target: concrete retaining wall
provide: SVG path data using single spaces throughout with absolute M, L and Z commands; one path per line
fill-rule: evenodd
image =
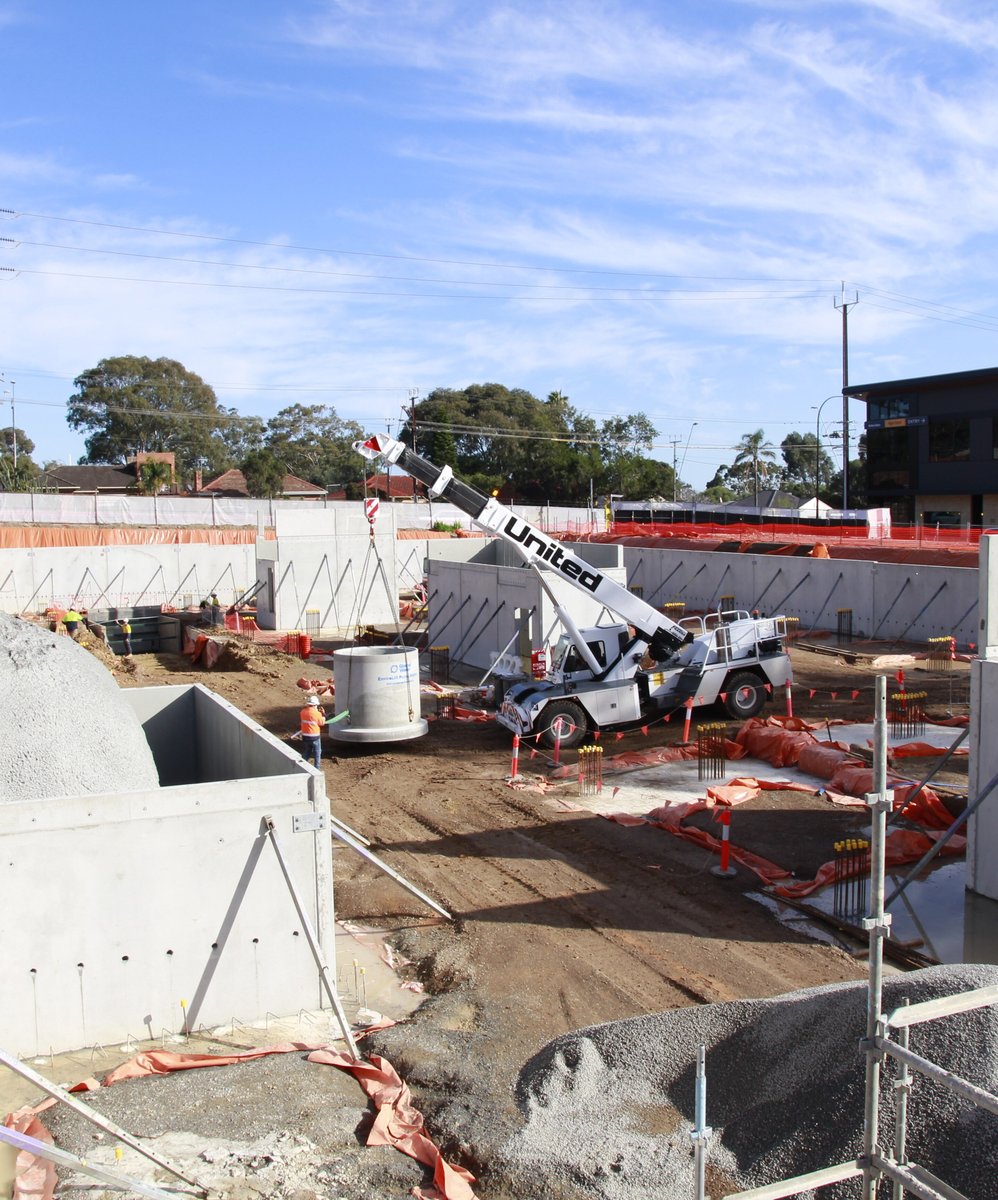
M 6 549 L 0 552 L 0 612 L 43 611 L 48 605 L 68 605 L 72 600 L 89 609 L 120 608 L 168 603 L 181 608 L 187 595 L 195 603 L 215 590 L 226 605 L 252 585 L 256 577 L 256 554 L 254 544 L 219 546 L 200 544 L 177 545 L 58 547 L 27 549 Z
M 534 571 L 514 564 L 520 557 L 501 541 L 428 542 L 429 646 L 447 645 L 451 660 L 486 670 L 518 630 L 517 613 L 535 609 L 530 622 L 530 644 L 535 648 L 552 644 L 562 632 L 561 624 Z M 559 602 L 566 606 L 579 626 L 595 625 L 604 609 L 601 604 L 571 586 L 551 571 L 544 576 Z M 611 544 L 581 543 L 573 545 L 573 552 L 594 565 L 615 582 L 626 583 L 620 547 Z
M 322 1004 L 318 971 L 274 852 L 261 830 L 261 818 L 272 815 L 290 870 L 335 979 L 331 860 L 324 778 L 295 753 L 206 689 L 197 686 L 126 690 L 139 715 L 166 786 L 153 790 L 10 803 L 5 808 L 0 844 L 4 865 L 4 1045 L 22 1057 L 177 1033 L 186 1017 L 191 1027 L 253 1021 Z M 293 833 L 292 816 L 320 813 L 328 826 L 325 833 Z
M 657 607 L 672 601 L 685 601 L 688 612 L 715 609 L 723 596 L 734 596 L 736 607 L 799 618 L 800 633 L 837 629 L 839 609 L 851 610 L 853 636 L 921 643 L 932 637 L 954 635 L 963 647 L 979 640 L 977 569 L 839 560 L 669 550 L 641 547 L 624 547 L 629 586 L 641 586 L 644 598 Z
M 256 597 L 258 624 L 265 629 L 309 629 L 309 614 L 321 632 L 351 630 L 359 624 L 391 624 L 397 620 L 399 588 L 395 515 L 391 508 L 376 520 L 373 538 L 369 524 L 355 505 L 348 511 L 330 509 L 316 512 L 297 510 L 278 516 L 277 540 L 257 542 L 256 577 L 265 583 Z
M 971 716 L 969 778 L 969 795 L 972 800 L 998 774 L 998 741 L 993 734 L 998 720 L 998 660 L 980 660 L 972 664 L 971 689 Z M 994 850 L 998 842 L 998 787 L 969 820 L 966 864 L 968 889 L 998 902 L 998 862 Z
M 306 629 L 306 613 L 314 609 L 322 632 L 360 623 L 391 623 L 397 618 L 396 517 L 391 507 L 377 520 L 375 538 L 358 505 L 324 508 L 301 505 L 280 509 L 275 515 L 276 540 L 259 539 L 256 543 L 219 546 L 202 544 L 60 547 L 4 550 L 0 556 L 0 612 L 41 611 L 51 605 L 122 609 L 167 604 L 182 608 L 216 591 L 224 605 L 230 604 L 261 580 L 265 586 L 255 597 L 261 629 Z

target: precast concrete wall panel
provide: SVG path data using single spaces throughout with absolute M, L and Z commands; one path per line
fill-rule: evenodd
M 853 636 L 880 640 L 918 642 L 950 634 L 963 644 L 976 643 L 978 634 L 977 569 L 859 561 L 669 550 L 643 547 L 624 547 L 629 585 L 641 587 L 644 598 L 658 607 L 673 601 L 684 601 L 688 612 L 715 610 L 722 596 L 733 597 L 737 608 L 799 618 L 799 632 L 837 630 L 839 610 L 851 610 Z
M 998 774 L 998 740 L 994 733 L 998 719 L 998 660 L 982 659 L 971 663 L 971 747 L 969 765 L 969 797 L 972 802 Z M 998 788 L 995 788 L 969 819 L 966 865 L 967 888 L 980 895 L 998 902 L 998 856 L 995 851 L 998 846 Z
M 266 585 L 258 599 L 258 620 L 273 622 L 264 626 L 280 629 L 306 629 L 309 610 L 316 612 L 320 630 L 343 629 L 361 623 L 392 623 L 398 619 L 398 586 L 395 536 L 379 535 L 373 538 L 365 536 L 338 535 L 334 538 L 291 537 L 278 539 L 275 550 L 262 543 L 258 574 Z M 264 597 L 262 611 L 259 602 Z
M 563 630 L 551 601 L 533 570 L 525 567 L 494 565 L 500 543 L 488 542 L 474 552 L 481 561 L 454 561 L 432 555 L 428 558 L 429 623 L 429 646 L 447 645 L 451 660 L 487 670 L 517 632 L 516 611 L 534 609 L 530 638 L 535 648 L 553 643 Z M 544 580 L 578 625 L 583 627 L 606 621 L 604 606 L 549 570 Z M 589 551 L 597 551 L 595 565 L 613 581 L 626 585 L 623 567 L 603 565 L 620 559 L 619 547 L 594 544 L 572 546 L 579 557 L 591 562 Z
M 321 627 L 342 627 L 354 622 L 379 623 L 397 620 L 396 540 L 389 532 L 372 540 L 366 527 L 349 522 L 358 532 L 320 537 L 291 537 L 272 542 L 218 546 L 199 544 L 8 549 L 0 553 L 0 612 L 39 612 L 52 605 L 113 609 L 169 604 L 179 608 L 217 592 L 223 604 L 230 604 L 253 587 L 258 579 L 267 584 L 266 565 L 275 568 L 275 610 L 261 612 L 261 628 L 304 629 L 306 610 L 319 609 Z
M 51 605 L 67 605 L 71 602 L 87 608 L 124 608 L 168 603 L 180 608 L 186 595 L 196 602 L 213 591 L 229 602 L 255 582 L 255 550 L 252 544 L 217 546 L 202 544 L 181 544 L 177 545 L 66 547 L 7 549 L 0 553 L 0 609 L 9 612 L 40 611 Z
M 186 1020 L 191 1028 L 261 1020 L 269 1013 L 288 1014 L 323 1003 L 318 971 L 290 893 L 261 822 L 272 816 L 292 878 L 331 965 L 333 940 L 328 811 L 322 778 L 277 740 L 267 737 L 255 753 L 230 726 L 240 724 L 255 735 L 257 727 L 226 705 L 209 715 L 212 697 L 194 697 L 196 741 L 213 743 L 204 759 L 217 758 L 219 780 L 122 793 L 19 802 L 6 805 L 0 843 L 5 868 L 4 1045 L 21 1058 L 178 1033 Z M 160 755 L 191 730 L 185 688 L 129 689 L 148 728 L 160 711 L 168 714 L 155 731 Z M 326 832 L 296 832 L 294 817 L 326 821 Z M 236 771 L 247 758 L 273 772 L 254 779 Z

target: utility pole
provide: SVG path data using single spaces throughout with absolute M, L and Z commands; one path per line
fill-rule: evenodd
M 848 480 L 849 458 L 849 405 L 845 390 L 848 386 L 848 311 L 858 303 L 858 292 L 854 293 L 854 300 L 847 302 L 845 298 L 844 281 L 842 281 L 841 300 L 834 300 L 835 307 L 841 309 L 842 315 L 842 379 L 843 423 L 842 427 L 843 447 L 843 469 L 842 510 L 848 509 Z
M 673 447 L 673 467 L 674 471 L 673 492 L 673 503 L 677 503 L 677 482 L 678 478 L 677 471 L 677 464 L 678 460 L 677 449 L 679 438 L 671 439 Z
M 411 442 L 413 453 L 417 453 L 416 408 L 416 403 L 419 393 L 419 388 L 410 388 L 408 392 L 409 405 L 407 410 L 410 422 L 411 438 Z M 418 499 L 418 493 L 419 485 L 418 481 L 413 480 L 413 500 Z
M 0 375 L 0 384 L 10 383 L 10 390 L 9 394 L 12 412 L 11 422 L 11 432 L 12 438 L 11 442 L 13 461 L 13 469 L 16 474 L 18 456 L 16 418 L 15 399 L 15 380 L 6 381 L 3 375 Z
M 416 434 L 416 403 L 419 393 L 419 388 L 410 388 L 408 392 L 409 405 L 407 410 L 410 422 L 412 450 L 417 453 Z

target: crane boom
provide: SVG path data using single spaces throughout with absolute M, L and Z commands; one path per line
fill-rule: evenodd
M 452 503 L 482 529 L 494 534 L 515 548 L 529 566 L 559 574 L 578 589 L 589 593 L 634 628 L 647 645 L 649 654 L 657 661 L 665 661 L 694 636 L 686 629 L 564 547 L 493 497 L 489 497 L 454 477 L 450 466 L 439 467 L 409 448 L 402 442 L 385 435 L 374 435 L 363 441 L 355 442 L 353 448 L 368 459 L 384 458 L 426 486 L 431 494 Z

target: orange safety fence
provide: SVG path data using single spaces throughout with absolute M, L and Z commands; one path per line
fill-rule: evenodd
M 16 526 L 0 525 L 0 549 L 78 547 L 124 545 L 177 545 L 186 544 L 231 545 L 254 544 L 259 537 L 274 541 L 274 529 L 265 530 L 262 534 L 255 528 L 146 527 L 96 526 Z
M 819 543 L 833 541 L 861 541 L 881 544 L 902 543 L 921 546 L 961 548 L 978 546 L 983 531 L 978 528 L 940 529 L 892 523 L 887 533 L 874 533 L 865 520 L 852 522 L 813 519 L 758 521 L 739 519 L 724 521 L 613 521 L 608 532 L 618 536 L 641 536 L 738 539 L 750 544 L 766 541 L 776 544 L 804 540 Z
M 335 1066 L 353 1074 L 376 1107 L 376 1118 L 366 1141 L 369 1146 L 390 1145 L 434 1170 L 434 1187 L 411 1190 L 417 1200 L 476 1200 L 471 1186 L 475 1177 L 464 1168 L 447 1163 L 424 1129 L 422 1113 L 413 1106 L 409 1089 L 389 1061 L 373 1054 L 369 1061 L 356 1061 L 321 1044 L 292 1042 L 226 1055 L 187 1054 L 158 1050 L 142 1052 L 106 1075 L 101 1082 L 91 1076 L 68 1091 L 83 1092 L 150 1075 L 165 1075 L 175 1071 L 237 1064 L 275 1054 L 308 1052 L 308 1062 Z M 57 1181 L 54 1164 L 23 1150 L 18 1156 L 12 1200 L 52 1200 Z M 38 1115 L 57 1103 L 53 1097 L 37 1105 L 22 1108 L 7 1115 L 3 1125 L 52 1145 L 53 1139 Z

